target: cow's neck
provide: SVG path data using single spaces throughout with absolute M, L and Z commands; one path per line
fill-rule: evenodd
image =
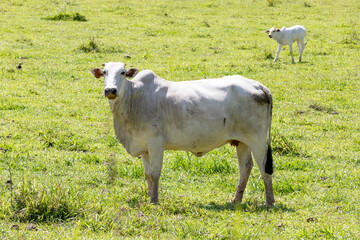
M 126 79 L 125 79 L 120 86 L 118 90 L 118 94 L 117 98 L 113 100 L 109 100 L 110 108 L 114 116 L 114 117 L 119 114 L 117 113 L 122 113 L 126 108 L 126 104 L 128 100 L 129 97 L 131 97 L 131 93 L 133 88 L 133 83 Z
M 131 127 L 133 123 L 129 122 L 129 104 L 131 104 L 131 100 L 133 89 L 133 84 L 130 80 L 125 80 L 121 86 L 118 92 L 118 97 L 113 100 L 109 100 L 111 110 L 113 114 L 114 128 L 117 138 L 125 147 L 128 151 L 129 144 L 129 140 L 131 137 Z

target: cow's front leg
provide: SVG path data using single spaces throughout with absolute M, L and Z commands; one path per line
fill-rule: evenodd
M 275 63 L 276 61 L 277 60 L 282 47 L 282 46 L 283 45 L 279 44 L 276 56 L 274 60 Z
M 141 155 L 141 157 L 144 167 L 145 171 L 145 175 L 147 180 L 148 187 L 147 194 L 150 198 L 152 190 L 152 181 L 150 181 L 150 158 L 148 153 L 145 153 Z
M 161 173 L 162 166 L 163 160 L 163 151 L 164 151 L 162 146 L 149 146 L 148 153 L 143 154 L 142 156 L 142 160 L 144 165 L 145 173 L 147 179 L 148 187 L 148 195 L 150 198 L 150 203 L 157 203 L 158 201 L 158 195 L 159 181 Z

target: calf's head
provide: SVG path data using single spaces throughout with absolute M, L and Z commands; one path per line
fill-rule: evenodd
M 118 95 L 118 94 L 121 89 L 122 83 L 126 81 L 126 77 L 132 78 L 133 77 L 138 73 L 138 69 L 134 68 L 131 68 L 128 70 L 125 69 L 125 65 L 124 63 L 116 62 L 110 62 L 102 65 L 105 69 L 95 68 L 91 70 L 91 71 L 96 78 L 104 77 L 104 85 L 105 83 L 104 95 L 109 99 L 115 99 Z
M 268 33 L 269 38 L 272 38 L 277 36 L 277 32 L 278 33 L 282 30 L 278 29 L 277 29 L 273 27 L 271 28 L 267 30 L 266 29 L 266 33 Z

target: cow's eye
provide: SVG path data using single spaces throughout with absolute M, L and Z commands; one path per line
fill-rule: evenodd
M 105 76 L 107 73 L 107 71 L 104 70 L 103 73 Z
M 124 71 L 120 73 L 122 74 L 120 75 L 125 75 L 125 71 Z

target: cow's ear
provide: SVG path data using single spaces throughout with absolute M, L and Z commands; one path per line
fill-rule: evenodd
M 95 68 L 91 70 L 91 71 L 96 78 L 100 78 L 100 77 L 104 76 L 103 70 L 99 68 Z
M 135 77 L 138 72 L 138 69 L 134 68 L 129 68 L 131 69 L 127 70 L 125 76 L 131 78 Z
M 269 33 L 270 31 L 271 30 L 266 30 L 266 33 Z
M 280 32 L 280 29 L 276 29 L 277 32 Z

